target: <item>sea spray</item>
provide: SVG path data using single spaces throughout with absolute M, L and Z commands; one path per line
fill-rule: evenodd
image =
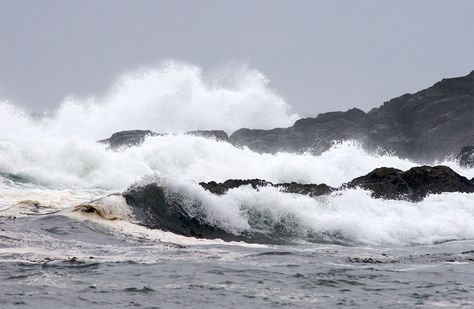
M 267 129 L 275 127 L 287 127 L 292 125 L 299 117 L 276 91 L 269 87 L 267 78 L 260 72 L 243 66 L 238 70 L 232 71 L 227 70 L 227 74 L 215 74 L 211 77 L 206 74 L 198 66 L 172 61 L 167 61 L 158 66 L 124 74 L 116 80 L 108 92 L 103 95 L 85 98 L 67 97 L 55 112 L 35 120 L 5 100 L 0 103 L 0 131 L 2 138 L 32 135 L 31 137 L 43 136 L 55 136 L 64 137 L 77 136 L 82 138 L 99 139 L 109 136 L 115 132 L 126 129 L 147 129 L 163 133 L 167 132 L 182 133 L 190 130 L 205 129 L 222 129 L 230 133 L 242 127 Z

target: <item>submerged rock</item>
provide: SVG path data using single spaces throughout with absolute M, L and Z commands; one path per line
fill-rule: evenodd
M 466 146 L 461 149 L 461 150 L 457 157 L 457 160 L 460 166 L 468 168 L 473 168 L 474 166 L 474 146 Z
M 229 142 L 229 138 L 226 132 L 222 130 L 198 130 L 194 131 L 190 131 L 185 133 L 188 135 L 197 136 L 206 138 L 210 138 L 214 139 L 218 141 L 222 141 Z
M 127 130 L 125 131 L 121 131 L 113 134 L 110 138 L 98 141 L 100 143 L 106 144 L 112 149 L 118 149 L 124 147 L 137 146 L 141 145 L 144 141 L 147 136 L 153 136 L 162 135 L 149 130 Z

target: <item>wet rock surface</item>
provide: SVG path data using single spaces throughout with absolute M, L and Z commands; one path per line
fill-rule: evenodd
M 108 145 L 112 149 L 116 150 L 124 147 L 137 146 L 141 145 L 144 141 L 146 137 L 151 136 L 156 136 L 161 134 L 148 130 L 125 130 L 127 131 L 122 131 L 114 133 L 111 137 L 97 142 Z
M 406 171 L 397 169 L 384 167 L 376 169 L 366 175 L 354 179 L 338 188 L 334 188 L 323 184 L 280 183 L 276 184 L 260 179 L 231 179 L 222 183 L 210 182 L 201 182 L 200 185 L 205 189 L 215 194 L 222 195 L 231 189 L 249 185 L 254 189 L 266 186 L 281 188 L 283 192 L 293 193 L 314 196 L 326 195 L 341 189 L 358 187 L 372 191 L 372 197 L 388 199 L 406 199 L 412 201 L 420 201 L 429 194 L 434 194 L 446 192 L 460 192 L 469 193 L 474 192 L 474 183 L 466 178 L 458 174 L 448 167 L 444 166 L 419 166 Z
M 221 183 L 217 183 L 213 181 L 209 182 L 204 182 L 198 183 L 206 190 L 215 194 L 221 195 L 226 193 L 229 189 L 238 188 L 238 187 L 250 185 L 253 189 L 257 189 L 261 187 L 269 186 L 281 189 L 283 192 L 301 194 L 312 196 L 318 196 L 328 194 L 336 189 L 331 187 L 324 184 L 300 184 L 295 182 L 289 183 L 280 183 L 274 184 L 270 182 L 264 180 L 258 179 L 248 179 L 244 180 L 238 179 L 231 179 Z
M 283 151 L 294 152 L 303 152 L 307 151 L 318 154 L 328 149 L 334 141 L 353 139 L 360 141 L 366 148 L 373 149 L 382 148 L 399 156 L 417 160 L 440 160 L 450 155 L 456 155 L 458 150 L 465 145 L 474 145 L 474 70 L 468 76 L 445 79 L 426 89 L 413 94 L 406 94 L 386 102 L 382 106 L 373 109 L 366 113 L 358 109 L 354 108 L 344 112 L 332 112 L 320 114 L 314 118 L 306 118 L 296 121 L 292 127 L 267 130 L 256 130 L 244 128 L 236 131 L 230 137 L 231 143 L 237 146 L 246 146 L 255 151 L 266 153 L 274 153 Z
M 230 141 L 228 136 L 226 132 L 222 130 L 194 130 L 196 131 L 192 131 L 186 132 L 186 135 L 199 136 L 199 137 L 210 138 L 214 139 L 218 141 L 223 141 L 228 142 Z
M 429 194 L 434 194 L 446 192 L 462 192 L 469 193 L 474 192 L 474 184 L 466 178 L 458 174 L 448 167 L 444 166 L 422 166 L 413 168 L 404 172 L 400 170 L 392 168 L 378 168 L 366 175 L 356 178 L 344 186 L 351 188 L 358 187 L 372 191 L 372 195 L 379 198 L 394 199 L 402 198 L 414 201 L 420 201 Z

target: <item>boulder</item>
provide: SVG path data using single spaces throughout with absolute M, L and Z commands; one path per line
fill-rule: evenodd
M 411 201 L 419 201 L 425 198 L 429 194 L 436 194 L 446 192 L 457 192 L 470 193 L 474 192 L 474 185 L 471 181 L 455 172 L 447 166 L 421 166 L 414 167 L 404 172 L 400 170 L 392 168 L 378 168 L 366 175 L 354 179 L 342 187 L 347 188 L 358 187 L 372 191 L 372 196 L 377 198 L 394 199 L 407 199 Z

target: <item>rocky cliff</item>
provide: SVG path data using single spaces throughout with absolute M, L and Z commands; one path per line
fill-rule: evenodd
M 449 155 L 457 154 L 464 145 L 474 145 L 474 70 L 466 76 L 455 78 L 444 79 L 431 87 L 413 94 L 406 94 L 386 102 L 382 106 L 373 109 L 366 113 L 356 108 L 343 112 L 333 112 L 321 114 L 314 118 L 306 118 L 296 121 L 292 127 L 267 130 L 254 130 L 245 128 L 236 131 L 230 137 L 231 143 L 238 146 L 246 146 L 255 151 L 272 153 L 281 151 L 310 152 L 317 154 L 328 149 L 334 141 L 353 139 L 361 141 L 367 148 L 372 149 L 380 147 L 401 156 L 417 160 L 439 160 Z

